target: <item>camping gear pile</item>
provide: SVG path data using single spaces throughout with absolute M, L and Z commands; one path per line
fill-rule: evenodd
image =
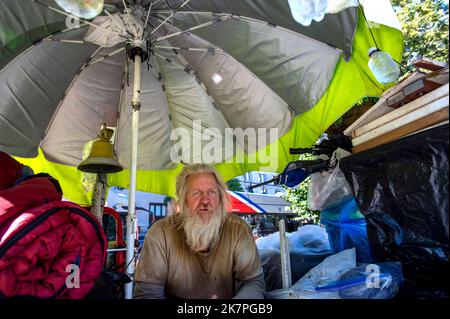
M 449 124 L 444 124 L 403 138 L 395 141 L 348 157 L 341 160 L 340 166 L 354 193 L 357 204 L 367 223 L 367 235 L 372 255 L 376 261 L 401 261 L 403 268 L 405 283 L 402 295 L 411 298 L 434 298 L 449 295 L 449 272 L 449 197 L 448 186 Z
M 330 240 L 331 252 L 336 253 L 346 249 L 355 247 L 357 251 L 358 262 L 371 262 L 372 260 L 366 229 L 366 222 L 364 217 L 360 212 L 352 192 L 351 188 L 344 175 L 339 167 L 339 161 L 333 168 L 316 173 L 311 176 L 311 181 L 308 193 L 308 208 L 314 211 L 321 211 L 320 216 L 320 220 L 327 230 Z
M 419 69 L 385 92 L 377 103 L 343 132 L 352 140 L 352 151 L 354 155 L 342 159 L 340 166 L 355 196 L 357 204 L 367 223 L 368 239 L 373 257 L 380 261 L 401 261 L 404 269 L 405 287 L 401 292 L 408 297 L 437 297 L 449 295 L 449 277 L 448 273 L 449 259 L 449 215 L 448 170 L 449 139 L 448 130 L 449 104 L 449 80 L 448 65 L 425 58 L 420 58 L 412 63 Z
M 101 224 L 89 211 L 76 204 L 62 200 L 62 193 L 57 181 L 47 174 L 23 174 L 24 170 L 22 165 L 4 153 L 0 152 L 1 181 L 0 196 L 0 298 L 12 297 L 21 298 L 49 298 L 80 299 L 86 297 L 92 290 L 102 271 L 106 256 L 106 237 Z
M 306 225 L 298 228 L 297 232 L 286 233 L 289 247 L 290 260 L 290 264 L 292 279 L 295 282 L 305 275 L 310 269 L 321 263 L 324 259 L 332 254 L 329 247 L 328 236 L 324 228 L 317 225 Z M 256 243 L 260 256 L 265 278 L 266 286 L 266 290 L 270 291 L 282 288 L 282 274 L 280 243 L 280 234 L 277 232 L 267 236 L 258 238 Z
M 273 299 L 390 299 L 396 296 L 399 290 L 403 280 L 401 263 L 397 262 L 374 264 L 356 264 L 356 253 L 355 249 L 348 249 L 328 257 L 321 263 L 312 269 L 299 280 L 294 285 L 287 289 L 280 289 L 268 292 L 268 296 Z

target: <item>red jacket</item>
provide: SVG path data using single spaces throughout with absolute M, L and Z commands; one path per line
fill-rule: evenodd
M 102 226 L 92 214 L 78 205 L 67 201 L 61 201 L 61 194 L 49 177 L 35 177 L 26 180 L 15 186 L 0 192 L 0 297 L 27 296 L 42 298 L 65 298 L 78 299 L 82 298 L 90 291 L 101 272 L 105 261 L 107 242 Z

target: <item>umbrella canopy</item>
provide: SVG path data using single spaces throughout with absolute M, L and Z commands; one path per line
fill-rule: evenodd
M 137 38 L 149 58 L 141 65 L 140 112 L 137 169 L 137 190 L 175 195 L 175 177 L 185 162 L 214 162 L 226 180 L 253 169 L 280 172 L 287 163 L 295 159 L 288 151 L 290 147 L 307 147 L 313 144 L 318 136 L 362 97 L 380 95 L 387 87 L 377 82 L 367 66 L 369 48 L 376 45 L 399 61 L 403 47 L 403 39 L 388 1 L 363 1 L 365 13 L 372 27 L 371 34 L 358 6 L 345 6 L 338 12 L 326 13 L 321 21 L 305 26 L 293 20 L 288 1 L 259 0 L 219 1 L 184 0 L 150 1 L 105 1 L 104 13 L 93 20 L 79 23 L 63 14 L 55 2 L 48 0 L 0 0 L 0 149 L 14 156 L 37 171 L 47 171 L 61 182 L 65 197 L 81 204 L 88 204 L 91 200 L 81 184 L 86 175 L 75 168 L 83 158 L 86 143 L 94 138 L 103 122 L 115 129 L 114 149 L 125 170 L 108 176 L 108 184 L 129 188 L 132 83 L 135 71 L 128 53 Z

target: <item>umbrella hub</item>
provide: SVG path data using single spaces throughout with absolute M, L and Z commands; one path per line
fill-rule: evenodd
M 127 44 L 127 53 L 129 58 L 134 61 L 137 55 L 141 57 L 141 63 L 145 61 L 149 58 L 149 53 L 151 49 L 150 43 L 148 41 L 139 39 L 134 39 L 131 43 Z

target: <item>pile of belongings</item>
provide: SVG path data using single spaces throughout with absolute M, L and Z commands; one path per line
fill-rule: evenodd
M 361 212 L 353 195 L 351 188 L 339 166 L 338 162 L 335 167 L 330 170 L 316 173 L 311 176 L 311 181 L 308 192 L 308 209 L 315 211 L 320 211 L 320 223 L 324 225 L 329 237 L 332 253 L 337 253 L 346 249 L 352 248 L 356 248 L 358 262 L 369 263 L 373 260 L 367 233 L 367 223 L 365 217 Z
M 297 232 L 286 233 L 289 244 L 290 259 L 292 280 L 296 281 L 306 274 L 312 268 L 321 263 L 324 259 L 332 254 L 330 247 L 326 230 L 318 225 L 306 225 L 298 228 Z M 280 238 L 279 231 L 268 236 L 257 238 L 256 243 L 263 268 L 267 292 L 268 291 L 274 290 L 282 288 L 280 245 Z
M 105 262 L 107 242 L 103 227 L 91 212 L 73 203 L 62 200 L 62 192 L 57 180 L 45 173 L 33 174 L 32 170 L 18 162 L 7 154 L 0 151 L 0 223 L 0 298 L 50 298 L 79 299 L 84 298 L 90 293 L 101 274 Z
M 280 289 L 267 292 L 268 297 L 272 299 L 390 299 L 395 297 L 398 293 L 403 282 L 402 267 L 401 262 L 386 262 L 374 264 L 356 264 L 356 250 L 352 248 L 326 258 L 323 262 L 312 269 L 291 287 L 288 289 Z

